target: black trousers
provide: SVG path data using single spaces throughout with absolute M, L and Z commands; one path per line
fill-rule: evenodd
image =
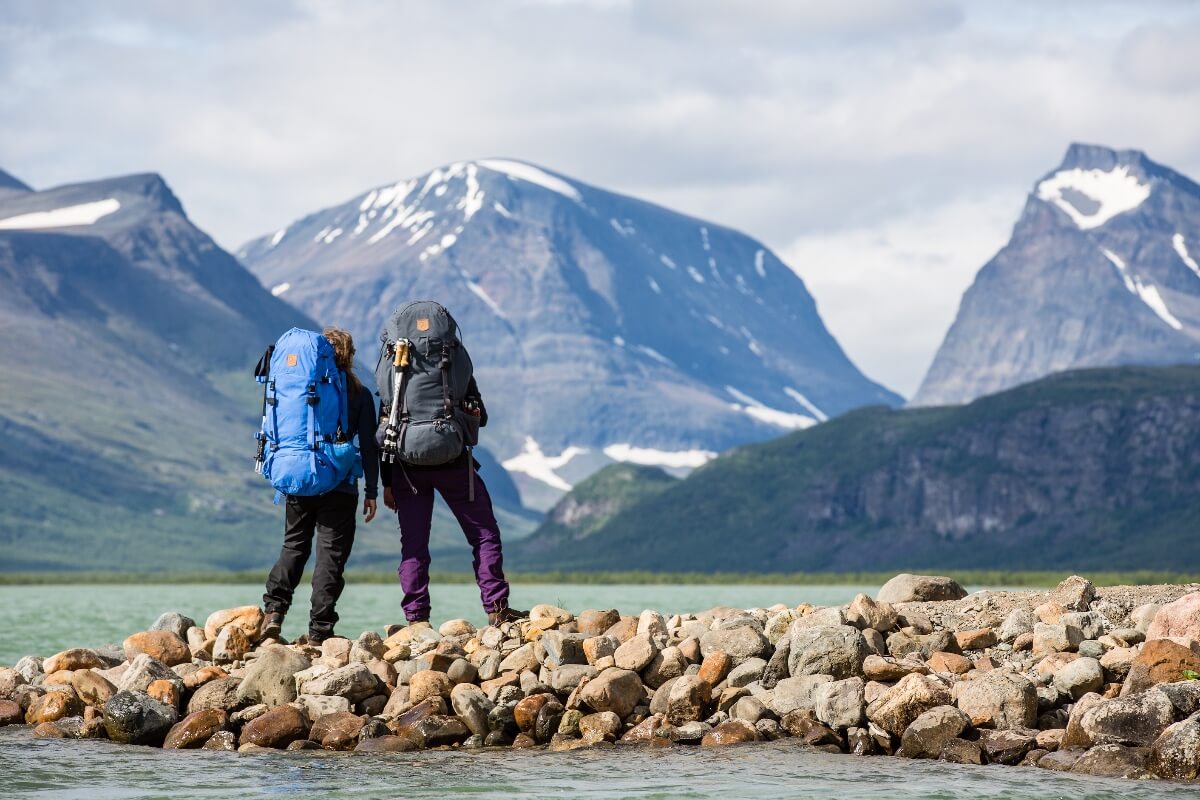
M 339 619 L 334 607 L 345 586 L 343 573 L 353 545 L 356 526 L 357 494 L 333 491 L 323 495 L 304 497 L 291 496 L 287 497 L 284 540 L 279 558 L 268 577 L 263 601 L 266 612 L 276 611 L 286 614 L 311 552 L 315 533 L 317 553 L 313 575 L 309 633 L 329 637 Z

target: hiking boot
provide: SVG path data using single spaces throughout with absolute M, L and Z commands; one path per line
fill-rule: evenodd
M 498 627 L 500 625 L 507 622 L 514 622 L 528 617 L 528 612 L 515 610 L 511 608 L 505 607 L 489 613 L 488 618 L 489 625 Z
M 307 644 L 316 647 L 320 647 L 324 641 L 331 638 L 335 638 L 336 634 L 332 632 L 325 633 L 313 632 L 310 631 L 307 636 Z
M 411 629 L 419 629 L 423 628 L 428 629 L 432 629 L 432 626 L 428 619 L 421 619 L 419 620 L 413 620 L 409 621 L 408 626 Z
M 276 611 L 266 612 L 260 633 L 260 639 L 278 639 L 281 635 L 281 630 L 284 620 L 284 613 Z

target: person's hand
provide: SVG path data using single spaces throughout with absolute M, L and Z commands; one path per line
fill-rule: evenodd
M 397 509 L 392 490 L 390 487 L 385 487 L 383 495 L 383 500 L 385 507 L 395 512 Z
M 377 503 L 375 499 L 365 499 L 363 507 L 364 523 L 370 523 L 376 515 L 377 507 Z

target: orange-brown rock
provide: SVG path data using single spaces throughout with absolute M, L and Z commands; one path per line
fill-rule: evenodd
M 746 720 L 734 719 L 719 724 L 712 730 L 704 734 L 700 746 L 708 747 L 759 741 L 762 737 L 753 725 Z
M 161 679 L 150 683 L 146 691 L 149 696 L 168 706 L 178 709 L 180 701 L 180 691 L 177 683 L 169 680 Z
M 65 738 L 67 734 L 52 721 L 48 721 L 38 724 L 33 730 L 32 735 L 37 738 Z
M 214 640 L 222 629 L 228 625 L 237 625 L 251 642 L 257 641 L 263 618 L 263 611 L 258 606 L 244 606 L 214 612 L 207 618 L 204 628 L 206 640 Z
M 77 670 L 72 675 L 71 684 L 82 702 L 88 706 L 102 707 L 116 692 L 116 687 L 109 681 L 97 672 L 90 670 Z
M 355 748 L 359 734 L 364 724 L 364 719 L 350 712 L 336 712 L 321 717 L 315 721 L 309 733 L 309 739 L 322 745 L 325 749 L 334 750 L 351 750 Z
M 1159 683 L 1174 682 L 1185 679 L 1184 671 L 1188 670 L 1200 673 L 1200 656 L 1187 647 L 1169 639 L 1155 639 L 1146 642 L 1141 651 L 1133 661 L 1121 692 L 1123 696 L 1143 690 Z
M 308 738 L 309 722 L 304 712 L 290 705 L 283 705 L 269 710 L 246 724 L 239 738 L 239 745 L 252 744 L 264 747 L 283 748 L 295 740 Z
M 991 627 L 955 632 L 955 639 L 960 649 L 967 650 L 978 650 L 994 646 L 997 642 L 997 636 Z
M 76 671 L 63 669 L 46 675 L 42 685 L 47 686 L 58 686 L 71 685 L 72 678 Z
M 959 654 L 938 651 L 930 655 L 927 664 L 930 670 L 937 673 L 949 673 L 959 675 L 967 673 L 971 668 L 970 660 Z
M 632 638 L 637 632 L 639 618 L 630 616 L 622 616 L 619 621 L 604 632 L 604 635 L 615 636 L 622 644 Z
M 732 657 L 723 650 L 712 651 L 703 660 L 698 674 L 700 678 L 711 686 L 715 686 L 726 677 L 732 666 Z
M 78 715 L 82 713 L 82 706 L 77 698 L 66 692 L 51 691 L 33 700 L 26 711 L 25 720 L 27 724 L 36 725 L 45 722 L 52 722 L 68 716 Z
M 213 665 L 209 665 L 201 668 L 183 678 L 183 682 L 186 689 L 191 690 L 197 689 L 211 681 L 229 677 L 228 673 L 220 667 Z
M 433 670 L 422 670 L 411 676 L 409 680 L 410 694 L 410 702 L 419 703 L 430 697 L 439 697 L 448 698 L 453 687 L 452 683 L 444 672 Z
M 84 648 L 73 648 L 58 653 L 46 659 L 41 666 L 44 673 L 50 674 L 63 670 L 75 670 L 97 668 L 105 669 L 107 665 L 99 655 L 92 650 Z
M 514 672 L 506 672 L 496 678 L 481 682 L 480 687 L 486 694 L 490 695 L 497 690 L 506 686 L 518 686 L 520 682 L 520 677 L 518 673 Z
M 653 714 L 633 727 L 621 737 L 621 741 L 628 742 L 646 742 L 652 740 L 654 731 L 663 724 L 663 715 L 659 714 Z
M 163 743 L 163 749 L 184 749 L 199 748 L 218 731 L 223 730 L 227 723 L 227 716 L 224 710 L 214 708 L 195 712 L 187 716 L 171 728 Z
M 145 631 L 131 635 L 124 640 L 123 649 L 127 661 L 132 661 L 137 655 L 145 653 L 168 666 L 173 666 L 191 661 L 191 653 L 185 641 L 172 631 L 158 630 L 156 631 Z
M 557 699 L 551 694 L 546 693 L 533 695 L 520 700 L 514 709 L 514 718 L 519 729 L 524 732 L 533 731 L 538 714 L 543 706 L 548 702 Z
M 0 727 L 15 724 L 20 724 L 24 722 L 24 711 L 16 701 L 5 699 L 0 699 Z

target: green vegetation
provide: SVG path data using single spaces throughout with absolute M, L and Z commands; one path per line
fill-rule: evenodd
M 682 480 L 612 515 L 586 538 L 565 544 L 548 525 L 520 544 L 510 562 L 522 570 L 610 570 L 632 565 L 655 571 L 848 573 L 863 569 L 895 571 L 917 563 L 943 574 L 985 568 L 1096 571 L 1118 568 L 1200 569 L 1200 540 L 1194 535 L 1200 507 L 1200 367 L 1086 369 L 1058 375 L 961 406 L 896 410 L 880 407 L 862 408 L 813 428 L 729 452 Z

